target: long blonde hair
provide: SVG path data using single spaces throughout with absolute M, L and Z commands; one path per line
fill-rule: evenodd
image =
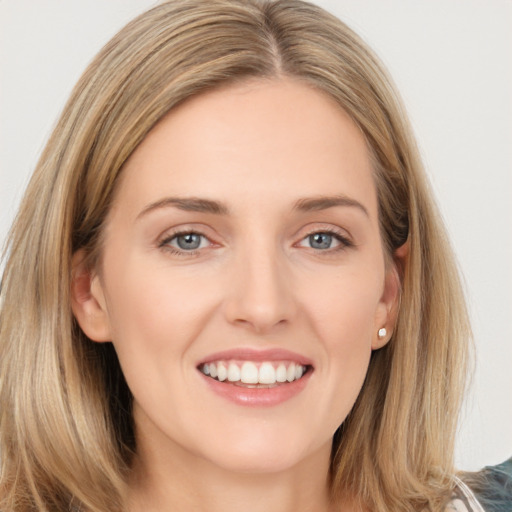
M 410 127 L 393 86 L 376 57 L 347 26 L 318 7 L 298 0 L 176 0 L 159 5 L 128 24 L 96 57 L 77 84 L 40 159 L 10 234 L 1 291 L 0 334 L 0 450 L 1 454 L 0 509 L 12 511 L 57 510 L 121 511 L 131 458 L 136 448 L 131 413 L 131 397 L 110 344 L 90 343 L 74 321 L 70 306 L 71 258 L 76 249 L 85 249 L 92 267 L 101 252 L 102 227 L 124 162 L 155 124 L 171 109 L 189 97 L 223 84 L 252 77 L 290 76 L 332 96 L 364 132 L 374 164 L 382 234 L 389 256 L 407 243 L 408 255 L 401 269 L 402 291 L 398 322 L 390 343 L 372 356 L 366 381 L 354 407 L 332 441 L 332 494 L 353 493 L 371 510 L 402 512 L 442 509 L 452 486 L 454 431 L 465 379 L 467 346 L 470 332 L 458 274 L 446 236 L 425 178 Z

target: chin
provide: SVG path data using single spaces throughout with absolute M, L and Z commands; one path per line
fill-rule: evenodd
M 260 474 L 269 474 L 283 472 L 295 467 L 300 464 L 301 458 L 294 454 L 289 453 L 285 454 L 279 453 L 261 453 L 255 454 L 239 453 L 231 455 L 226 454 L 221 460 L 218 460 L 217 465 L 225 470 L 235 473 Z
M 297 439 L 297 436 L 290 435 L 284 436 L 280 435 L 276 436 L 271 434 L 266 436 L 259 434 L 249 439 L 245 436 L 238 444 L 232 436 L 228 446 L 224 445 L 214 453 L 210 452 L 210 460 L 223 469 L 238 473 L 246 473 L 259 474 L 283 472 L 300 465 L 306 461 L 319 455 L 328 462 L 330 457 L 331 438 L 325 444 L 325 448 L 311 445 L 310 441 Z M 227 435 L 226 440 L 230 439 Z

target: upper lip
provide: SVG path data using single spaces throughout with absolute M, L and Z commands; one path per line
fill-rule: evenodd
M 262 349 L 245 348 L 240 348 L 232 349 L 214 353 L 207 356 L 199 362 L 199 365 L 217 361 L 238 360 L 259 362 L 266 361 L 289 361 L 298 363 L 304 366 L 312 366 L 312 362 L 309 358 L 295 352 L 279 348 L 268 349 L 260 350 Z

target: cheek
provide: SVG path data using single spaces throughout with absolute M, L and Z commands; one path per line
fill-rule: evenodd
M 326 379 L 323 393 L 320 399 L 323 409 L 331 411 L 331 424 L 335 429 L 344 420 L 355 402 L 365 379 L 372 350 L 372 341 L 375 335 L 375 318 L 380 296 L 379 278 L 366 272 L 336 275 L 336 279 L 325 280 L 322 293 L 319 292 L 320 287 L 315 287 L 315 293 L 310 293 L 303 309 L 308 312 L 308 319 L 317 339 L 321 341 L 323 348 L 323 356 L 320 361 L 318 375 Z M 317 281 L 316 285 L 322 285 L 321 281 Z
M 343 388 L 350 387 L 350 383 L 356 383 L 356 388 L 361 384 L 366 372 L 371 350 L 372 338 L 374 329 L 373 322 L 375 311 L 374 302 L 367 300 L 364 296 L 352 294 L 344 297 L 337 296 L 336 300 L 325 302 L 323 309 L 316 308 L 315 329 L 324 346 L 326 357 L 325 363 L 329 368 L 330 377 L 335 381 L 343 380 Z
M 124 262 L 110 266 L 109 281 L 105 284 L 109 292 L 107 299 L 112 328 L 112 340 L 127 382 L 137 402 L 153 414 L 161 409 L 162 403 L 167 403 L 171 409 L 187 406 L 179 392 L 170 394 L 168 390 L 190 385 L 191 371 L 191 348 L 211 317 L 210 311 L 215 310 L 213 293 L 216 288 L 210 280 L 198 277 L 192 272 L 172 272 L 166 264 L 151 265 L 136 258 L 129 258 Z
M 114 343 L 121 359 L 127 354 L 135 354 L 142 359 L 152 358 L 157 360 L 170 355 L 181 353 L 197 336 L 204 327 L 213 310 L 218 290 L 215 280 L 195 275 L 193 271 L 187 272 L 174 272 L 161 262 L 151 265 L 138 258 L 132 258 L 125 262 L 110 266 L 109 280 L 106 284 L 109 291 L 107 299 Z
M 346 272 L 341 271 L 323 276 L 317 276 L 313 288 L 310 283 L 304 283 L 301 295 L 304 299 L 304 309 L 309 312 L 309 316 L 320 338 L 330 346 L 343 350 L 346 344 L 348 352 L 352 345 L 370 347 L 375 328 L 375 318 L 380 302 L 383 274 L 382 279 L 378 272 L 368 271 L 368 267 L 362 267 L 361 270 Z

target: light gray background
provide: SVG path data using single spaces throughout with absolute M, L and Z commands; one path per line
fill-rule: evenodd
M 316 2 L 339 16 L 363 36 L 378 53 L 390 70 L 405 100 L 426 165 L 452 238 L 466 282 L 477 346 L 477 369 L 461 423 L 457 451 L 458 467 L 475 470 L 484 465 L 498 463 L 512 455 L 512 71 L 512 0 L 325 0 Z M 0 243 L 4 240 L 24 188 L 46 139 L 72 87 L 87 64 L 104 43 L 132 17 L 155 4 L 155 0 L 0 0 Z

